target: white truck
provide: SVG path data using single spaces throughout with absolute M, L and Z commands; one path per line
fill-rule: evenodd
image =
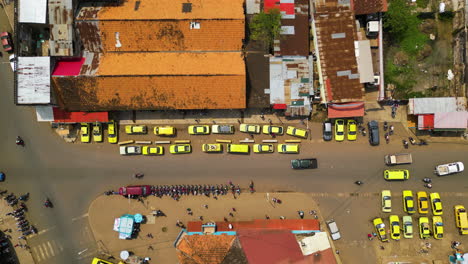
M 444 164 L 436 166 L 435 171 L 435 173 L 439 176 L 443 176 L 460 172 L 464 171 L 464 164 L 461 162 L 454 162 L 452 163 Z
M 393 154 L 385 155 L 384 159 L 387 166 L 388 165 L 409 164 L 413 163 L 412 162 L 412 155 L 408 153 L 399 153 L 397 154 Z
M 330 234 L 332 238 L 332 240 L 337 240 L 341 238 L 341 235 L 337 226 L 336 222 L 332 219 L 326 222 L 328 227 L 330 231 Z

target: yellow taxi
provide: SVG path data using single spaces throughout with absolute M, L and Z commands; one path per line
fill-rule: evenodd
M 191 145 L 189 144 L 175 144 L 170 146 L 170 153 L 173 154 L 186 154 L 191 152 Z
M 302 138 L 307 138 L 308 136 L 308 131 L 305 129 L 297 128 L 292 126 L 288 126 L 287 129 L 286 134 L 289 135 Z
M 416 212 L 415 207 L 412 191 L 410 190 L 403 190 L 403 201 L 404 211 L 408 213 L 409 214 L 413 214 Z
M 428 217 L 420 217 L 419 220 L 419 228 L 420 238 L 422 239 L 429 238 L 430 236 L 430 232 L 429 221 Z
M 355 120 L 348 120 L 347 123 L 347 139 L 350 141 L 355 141 L 357 138 L 357 124 Z
M 299 152 L 299 145 L 297 144 L 278 144 L 278 146 L 277 148 L 279 153 L 288 154 L 298 154 Z
M 81 142 L 85 143 L 89 143 L 90 141 L 90 124 L 88 123 L 81 123 L 81 129 L 80 127 L 81 137 Z
M 254 153 L 270 153 L 274 152 L 274 148 L 272 144 L 255 144 L 254 143 L 253 148 Z
M 345 132 L 344 124 L 344 120 L 342 119 L 337 119 L 335 122 L 335 140 L 340 142 L 344 140 L 344 130 Z
M 93 258 L 92 262 L 90 263 L 93 264 L 114 264 L 114 263 L 98 258 Z
M 170 126 L 156 126 L 158 127 L 154 127 L 154 133 L 155 135 L 164 136 L 171 136 L 175 135 L 176 131 L 176 129 L 174 127 Z
M 192 125 L 188 127 L 188 133 L 191 135 L 206 135 L 210 134 L 210 127 L 207 125 Z
M 405 238 L 413 238 L 413 230 L 412 217 L 410 216 L 404 216 L 402 217 L 403 227 L 403 234 Z
M 399 218 L 398 215 L 390 215 L 389 219 L 391 232 L 391 238 L 394 240 L 400 240 L 401 235 L 401 231 Z
M 98 122 L 96 122 L 93 126 L 93 140 L 96 142 L 101 142 L 103 141 L 102 124 Z
M 441 216 L 434 216 L 432 217 L 433 225 L 433 235 L 435 239 L 442 239 L 443 237 L 444 230 L 443 225 L 443 221 Z
M 268 134 L 283 135 L 284 131 L 283 127 L 281 126 L 268 125 L 264 125 L 262 130 L 264 134 Z
M 240 131 L 245 133 L 258 134 L 260 133 L 260 125 L 246 124 L 241 124 L 240 127 Z
M 400 170 L 394 169 L 396 170 L 385 170 L 383 174 L 384 175 L 384 179 L 388 181 L 399 180 L 408 180 L 410 176 L 408 170 Z
M 142 154 L 145 155 L 162 155 L 164 154 L 164 150 L 163 146 L 143 146 L 142 149 Z
M 203 144 L 202 147 L 202 151 L 205 152 L 209 153 L 212 152 L 222 152 L 222 146 L 223 145 L 215 143 L 217 144 Z
M 116 121 L 113 121 L 113 120 L 108 123 L 108 142 L 114 144 L 118 142 L 118 127 Z
M 454 208 L 454 213 L 455 217 L 456 225 L 459 229 L 460 234 L 463 235 L 468 235 L 468 217 L 467 212 L 464 206 L 462 205 L 455 205 Z
M 374 219 L 373 220 L 373 225 L 377 234 L 378 234 L 379 239 L 383 242 L 389 241 L 388 240 L 387 234 L 385 229 L 385 225 L 383 222 L 381 218 L 376 218 Z
M 392 208 L 391 197 L 391 191 L 389 190 L 382 190 L 381 194 L 382 212 L 388 213 L 391 212 Z
M 249 154 L 249 145 L 245 144 L 227 144 L 227 152 L 230 153 L 245 154 Z
M 432 208 L 433 215 L 441 215 L 443 214 L 443 210 L 441 201 L 439 193 L 435 192 L 436 193 L 430 193 L 431 208 Z
M 126 127 L 125 125 L 125 130 L 126 134 L 146 134 L 147 132 L 147 126 L 145 125 L 127 125 Z
M 419 213 L 422 214 L 427 214 L 429 210 L 429 201 L 427 193 L 424 191 L 421 191 L 417 192 L 418 210 Z

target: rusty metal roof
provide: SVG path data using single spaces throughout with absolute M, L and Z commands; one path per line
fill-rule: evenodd
M 370 14 L 380 12 L 386 12 L 388 8 L 388 4 L 386 0 L 351 0 L 351 4 L 353 7 L 355 14 L 358 15 Z
M 320 57 L 321 69 L 327 96 L 327 101 L 332 102 L 346 102 L 359 100 L 363 100 L 364 92 L 364 87 L 360 83 L 356 58 L 355 53 L 354 40 L 357 39 L 355 25 L 355 20 L 353 12 L 346 7 L 338 6 L 323 5 L 317 7 L 317 11 L 314 15 L 318 45 L 318 54 Z
M 74 54 L 73 43 L 74 39 L 73 30 L 74 32 L 73 25 L 74 21 L 73 12 L 73 5 L 72 0 L 56 0 L 52 1 L 48 1 L 48 16 L 50 27 L 50 48 L 49 48 L 51 56 L 73 56 Z

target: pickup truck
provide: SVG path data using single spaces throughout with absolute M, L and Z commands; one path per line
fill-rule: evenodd
M 212 132 L 216 134 L 234 134 L 234 126 L 232 125 L 212 125 Z
M 461 162 L 453 162 L 453 163 L 438 165 L 435 169 L 435 173 L 439 176 L 443 176 L 455 173 L 462 172 L 464 169 L 464 164 Z
M 412 162 L 412 155 L 407 153 L 400 153 L 398 154 L 393 154 L 385 155 L 384 159 L 387 166 L 388 165 L 409 164 L 413 163 Z
M 141 146 L 121 146 L 120 149 L 120 154 L 123 155 L 140 155 L 142 154 L 142 150 Z
M 318 167 L 317 159 L 313 158 L 309 158 L 311 159 L 299 159 L 291 160 L 291 167 L 294 169 L 314 169 Z

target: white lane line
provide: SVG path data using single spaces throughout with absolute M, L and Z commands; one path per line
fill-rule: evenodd
M 74 218 L 73 217 L 71 221 L 73 222 L 80 219 L 87 217 L 88 217 L 88 213 L 87 213 L 85 214 L 84 214 L 80 216 Z
M 39 231 L 37 235 L 40 235 L 52 230 L 56 228 L 55 226 L 52 227 L 47 229 L 41 230 Z
M 51 257 L 55 256 L 55 252 L 53 248 L 51 243 L 49 242 L 51 241 L 47 241 L 47 245 L 50 250 L 51 254 Z

